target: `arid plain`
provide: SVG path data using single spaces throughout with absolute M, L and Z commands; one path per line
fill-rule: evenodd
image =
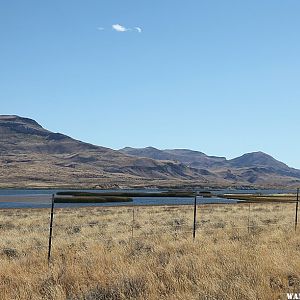
M 300 235 L 294 229 L 295 203 L 244 204 L 205 205 L 197 205 L 197 228 L 195 242 L 192 237 L 193 219 L 193 206 L 112 207 L 56 209 L 54 217 L 53 242 L 51 261 L 49 267 L 47 261 L 49 226 L 49 209 L 7 209 L 0 212 L 1 255 L 0 286 L 1 299 L 169 299 L 285 299 L 287 292 L 300 290 Z

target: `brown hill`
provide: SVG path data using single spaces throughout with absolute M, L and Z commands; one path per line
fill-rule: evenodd
M 199 169 L 204 175 L 203 170 L 206 170 L 209 174 L 213 174 L 218 182 L 222 182 L 224 179 L 227 184 L 236 185 L 277 186 L 295 186 L 300 184 L 300 170 L 288 167 L 287 165 L 275 159 L 271 156 L 262 152 L 258 152 L 248 153 L 234 159 L 228 160 L 224 157 L 209 156 L 202 152 L 185 149 L 161 150 L 152 147 L 142 148 L 131 148 L 127 147 L 120 150 L 121 152 L 139 157 L 144 157 L 176 161 L 187 165 L 187 166 Z
M 118 151 L 82 142 L 62 134 L 50 132 L 33 120 L 16 116 L 0 116 L 0 187 L 58 187 L 91 188 L 97 187 L 106 188 L 119 186 L 124 187 L 163 186 L 180 186 L 184 185 L 211 186 L 247 186 L 280 187 L 296 186 L 300 184 L 300 171 L 289 167 L 283 163 L 276 160 L 271 156 L 261 152 L 249 153 L 231 160 L 221 157 L 209 156 L 201 152 L 186 149 L 160 150 L 152 147 L 148 147 L 143 149 L 125 148 Z
M 0 165 L 1 169 L 0 182 L 0 187 L 38 187 L 61 186 L 84 187 L 107 187 L 117 185 L 138 185 L 156 182 L 191 180 L 207 181 L 201 174 L 199 170 L 190 168 L 181 163 L 177 163 L 170 161 L 160 161 L 149 158 L 141 158 L 127 155 L 108 148 L 93 145 L 79 141 L 59 133 L 53 133 L 45 129 L 35 121 L 30 119 L 16 116 L 0 116 Z
M 136 148 L 126 147 L 125 148 L 118 150 L 126 154 L 132 155 L 140 157 L 146 157 L 155 159 L 160 160 L 168 160 L 177 161 L 187 165 L 188 166 L 195 168 L 205 169 L 224 162 L 226 161 L 226 157 L 221 157 L 209 156 L 201 152 L 187 149 L 178 149 L 160 150 L 153 147 L 140 148 L 140 149 Z

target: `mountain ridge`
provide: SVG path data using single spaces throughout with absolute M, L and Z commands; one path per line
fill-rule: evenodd
M 224 157 L 209 156 L 202 152 L 188 149 L 171 149 L 161 150 L 153 147 L 139 148 L 133 148 L 128 147 L 118 150 L 131 155 L 133 155 L 141 157 L 146 154 L 148 158 L 153 156 L 150 155 L 155 151 L 160 151 L 162 157 L 164 152 L 164 159 L 174 160 L 175 159 L 180 162 L 188 164 L 188 166 L 201 169 L 206 168 L 208 172 L 213 173 L 223 179 L 235 182 L 247 182 L 251 184 L 258 182 L 264 184 L 269 180 L 266 180 L 268 176 L 273 176 L 275 180 L 276 176 L 291 177 L 297 184 L 300 177 L 300 170 L 292 168 L 261 151 L 258 151 L 244 154 L 238 157 L 228 160 Z M 189 155 L 187 157 L 181 154 Z M 155 159 L 159 159 L 157 155 Z M 278 178 L 278 180 L 282 180 L 282 178 Z
M 57 187 L 96 188 L 150 186 L 188 186 L 192 185 L 225 187 L 232 186 L 292 186 L 300 183 L 300 171 L 289 167 L 285 164 L 262 152 L 248 153 L 228 161 L 225 157 L 210 156 L 202 152 L 188 149 L 171 149 L 161 150 L 150 146 L 140 149 L 128 147 L 116 150 L 79 141 L 61 133 L 54 133 L 44 128 L 34 120 L 18 116 L 0 115 L 0 187 Z
M 167 153 L 171 155 L 169 157 L 173 156 L 178 155 L 178 153 L 183 153 L 183 156 L 188 153 L 192 153 L 199 156 L 199 155 L 207 158 L 214 159 L 220 161 L 225 162 L 230 166 L 247 167 L 245 166 L 251 167 L 260 165 L 262 166 L 271 161 L 277 165 L 283 167 L 287 168 L 291 168 L 284 163 L 279 161 L 270 155 L 262 151 L 257 151 L 246 153 L 232 159 L 228 159 L 225 157 L 212 156 L 208 155 L 203 152 L 195 150 L 185 149 L 160 149 L 149 146 L 148 147 L 142 148 L 125 147 L 118 150 L 121 152 L 126 153 L 130 155 L 140 156 L 144 154 L 148 155 L 149 153 L 148 149 L 151 149 L 151 151 L 158 151 L 164 153 L 167 158 Z M 150 155 L 145 157 L 151 157 Z M 296 168 L 292 168 L 293 169 L 297 170 Z
M 53 185 L 63 185 L 92 186 L 103 186 L 119 184 L 124 184 L 150 182 L 154 179 L 159 181 L 168 180 L 173 180 L 198 179 L 206 182 L 199 171 L 188 167 L 180 163 L 169 162 L 163 162 L 147 158 L 141 158 L 129 156 L 115 150 L 82 142 L 60 133 L 54 133 L 45 129 L 35 121 L 31 119 L 14 116 L 0 116 L 0 148 L 1 158 L 0 165 L 2 172 L 0 175 L 0 186 L 10 186 L 27 185 L 40 186 L 39 180 L 47 186 L 53 182 Z

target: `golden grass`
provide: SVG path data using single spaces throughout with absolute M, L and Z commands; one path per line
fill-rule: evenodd
M 196 240 L 192 240 L 193 206 L 169 207 L 135 207 L 134 212 L 134 226 L 132 226 L 133 209 L 128 207 L 57 209 L 54 218 L 53 254 L 50 269 L 47 264 L 47 254 L 49 210 L 42 209 L 0 210 L 0 299 L 65 299 L 72 300 L 113 299 L 254 299 L 286 299 L 286 292 L 291 291 L 300 292 L 300 232 L 295 233 L 293 225 L 295 204 L 279 204 L 250 204 L 204 205 L 199 206 L 197 211 L 198 225 Z

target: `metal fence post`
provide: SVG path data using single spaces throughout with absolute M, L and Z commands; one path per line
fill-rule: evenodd
M 299 188 L 297 188 L 297 197 L 296 204 L 295 219 L 295 232 L 297 229 L 298 218 L 298 214 L 299 198 Z
M 196 221 L 197 205 L 197 194 L 195 194 L 194 203 L 194 211 L 193 226 L 193 240 L 195 240 L 196 234 Z
M 53 221 L 54 209 L 54 194 L 52 194 L 51 212 L 50 216 L 50 220 L 49 237 L 48 254 L 48 265 L 50 264 L 51 254 L 52 238 Z

